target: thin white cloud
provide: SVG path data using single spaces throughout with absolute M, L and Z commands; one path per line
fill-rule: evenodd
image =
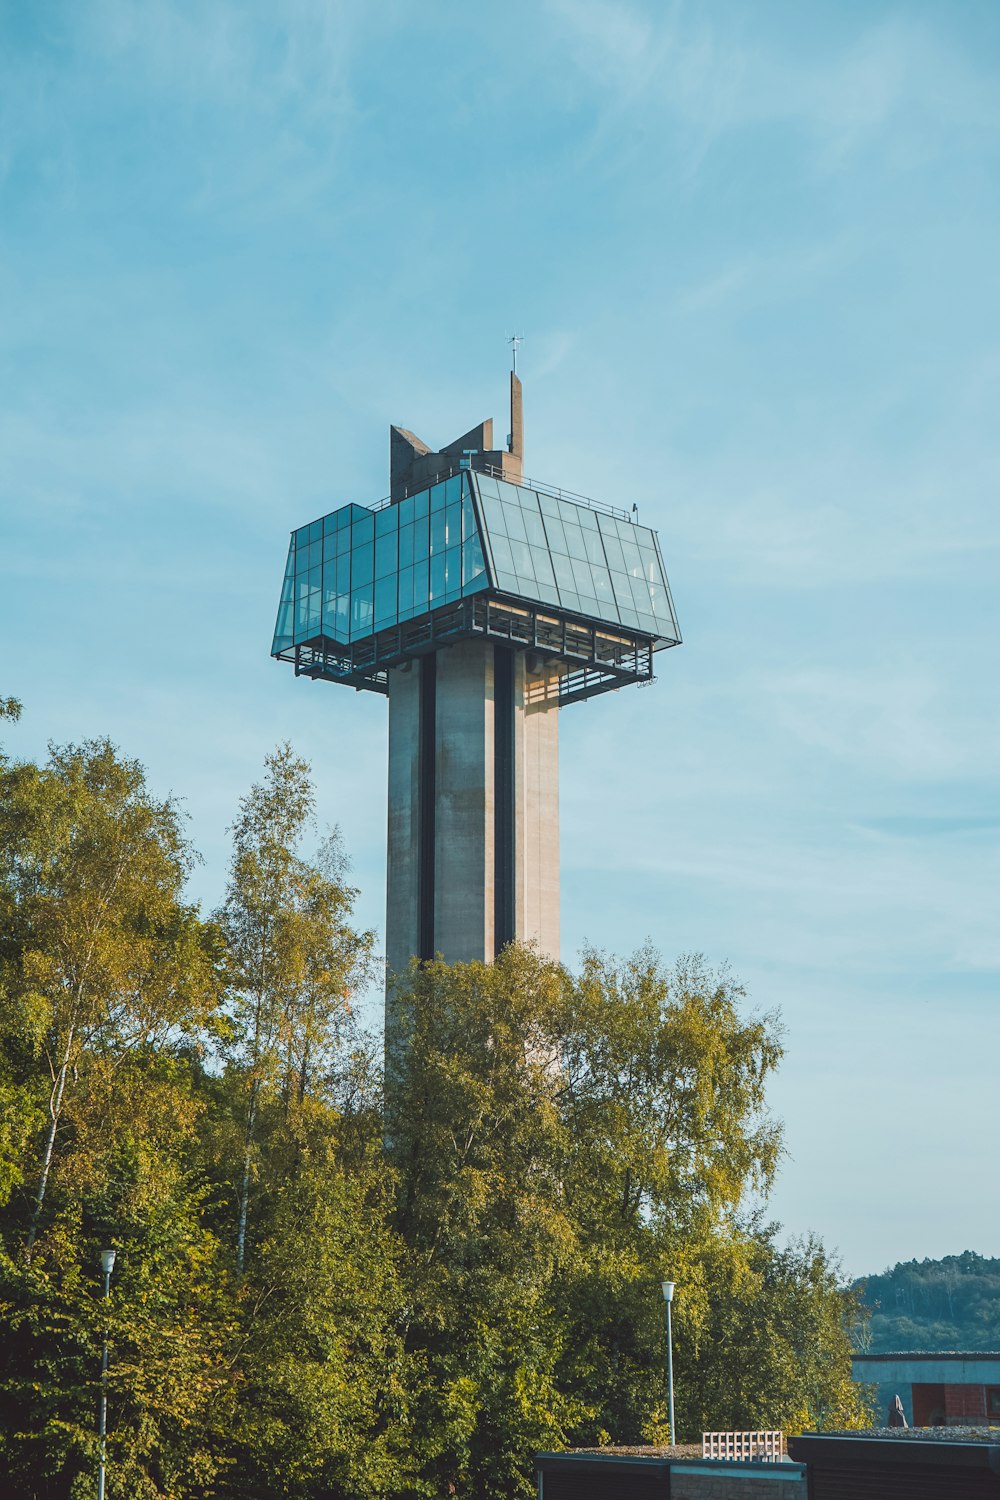
M 940 130 L 1000 130 L 1000 103 L 991 74 L 980 71 L 976 60 L 957 53 L 918 19 L 904 15 L 874 18 L 846 50 L 801 55 L 761 38 L 762 26 L 751 32 L 746 19 L 671 6 L 646 8 L 613 0 L 548 0 L 547 13 L 568 56 L 601 97 L 600 114 L 590 149 L 614 135 L 619 125 L 634 136 L 638 121 L 672 120 L 686 132 L 676 145 L 694 171 L 714 142 L 727 132 L 775 123 L 800 128 L 813 141 L 818 165 L 833 171 L 894 126 L 904 135 L 893 146 L 904 158 L 937 154 L 942 148 Z

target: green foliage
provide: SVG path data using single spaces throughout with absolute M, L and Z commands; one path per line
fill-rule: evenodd
M 863 1278 L 854 1285 L 870 1315 L 870 1337 L 865 1346 L 875 1353 L 902 1350 L 996 1350 L 1000 1345 L 1000 1259 L 982 1257 L 968 1250 L 959 1255 L 896 1264 L 880 1275 Z
M 152 796 L 141 768 L 101 740 L 52 750 L 45 765 L 0 761 L 0 1488 L 22 1496 L 72 1500 L 94 1490 L 101 1348 L 108 1341 L 108 1492 L 153 1500 L 431 1500 L 508 1500 L 531 1493 L 531 1454 L 540 1447 L 664 1439 L 666 1396 L 661 1278 L 675 1279 L 675 1376 L 680 1435 L 694 1438 L 704 1426 L 855 1425 L 867 1416 L 849 1377 L 849 1332 L 864 1314 L 817 1243 L 785 1246 L 744 1205 L 770 1187 L 781 1156 L 781 1131 L 767 1112 L 766 1087 L 782 1051 L 775 1017 L 749 1015 L 741 987 L 694 958 L 667 969 L 652 950 L 621 962 L 590 952 L 577 976 L 515 945 L 493 965 L 416 965 L 392 1001 L 399 1032 L 384 1113 L 376 1043 L 358 1027 L 353 997 L 372 976 L 372 935 L 352 925 L 354 896 L 336 836 L 308 857 L 314 802 L 308 767 L 282 746 L 238 807 L 226 901 L 209 922 L 184 897 L 192 856 L 175 803 Z M 98 1255 L 109 1246 L 118 1252 L 109 1300 L 103 1299 Z

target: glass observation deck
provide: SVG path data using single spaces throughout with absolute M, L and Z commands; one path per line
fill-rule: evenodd
M 655 533 L 619 512 L 527 482 L 519 486 L 468 468 L 398 502 L 367 509 L 352 503 L 292 533 L 272 649 L 274 657 L 293 662 L 298 673 L 385 692 L 388 668 L 459 638 L 480 634 L 566 662 L 558 693 L 563 702 L 652 677 L 652 653 L 681 640 Z

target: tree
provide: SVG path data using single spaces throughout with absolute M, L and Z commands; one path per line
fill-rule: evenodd
M 374 935 L 353 929 L 348 920 L 357 893 L 344 882 L 345 865 L 336 834 L 327 839 L 314 864 L 301 857 L 298 847 L 313 818 L 314 796 L 307 765 L 285 744 L 266 759 L 266 777 L 242 800 L 233 832 L 233 855 L 225 904 L 218 915 L 228 948 L 230 972 L 227 1007 L 231 1030 L 224 1052 L 228 1066 L 239 1079 L 242 1096 L 242 1153 L 237 1193 L 236 1262 L 241 1272 L 246 1262 L 248 1220 L 261 1106 L 277 1106 L 287 1120 L 331 1066 L 350 1022 L 352 994 L 369 973 Z
M 414 1389 L 416 1438 L 424 1479 L 433 1494 L 508 1496 L 530 1492 L 524 1462 L 537 1447 L 561 1445 L 580 1410 L 554 1378 L 564 1336 L 552 1308 L 551 1287 L 560 1266 L 574 1251 L 561 1181 L 567 1141 L 559 1108 L 559 1046 L 569 983 L 565 970 L 513 945 L 493 965 L 432 963 L 412 969 L 396 998 L 405 1037 L 390 1093 L 388 1124 L 392 1160 L 399 1174 L 396 1226 L 405 1244 L 406 1302 L 405 1338 Z
M 39 1230 L 68 1095 L 134 1048 L 157 1045 L 174 1032 L 193 1029 L 214 1002 L 216 992 L 211 943 L 194 909 L 180 899 L 192 857 L 174 801 L 150 797 L 141 765 L 121 758 L 109 741 L 53 749 L 44 768 L 28 762 L 4 767 L 0 824 L 0 873 L 9 925 L 3 965 L 3 988 L 16 1015 L 21 1062 L 34 1050 L 46 1073 L 46 1124 L 41 1138 L 24 1253 L 30 1259 Z

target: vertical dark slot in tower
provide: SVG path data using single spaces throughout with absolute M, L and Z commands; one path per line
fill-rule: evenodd
M 436 675 L 436 654 L 429 654 L 420 659 L 419 742 L 419 861 L 418 928 L 419 957 L 422 961 L 433 960 L 435 953 L 435 849 Z
M 515 712 L 514 697 L 514 658 L 511 649 L 494 646 L 494 754 L 495 784 L 494 788 L 495 830 L 494 911 L 495 954 L 515 938 L 515 784 L 514 739 Z

